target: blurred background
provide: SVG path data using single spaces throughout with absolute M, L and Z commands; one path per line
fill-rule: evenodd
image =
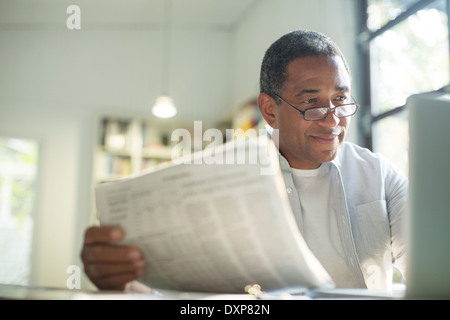
M 65 288 L 70 264 L 82 267 L 79 257 L 84 231 L 88 225 L 97 223 L 93 190 L 95 183 L 118 178 L 152 168 L 170 159 L 172 130 L 183 127 L 193 133 L 193 139 L 202 139 L 194 134 L 194 121 L 202 121 L 202 129 L 259 128 L 264 126 L 255 102 L 259 92 L 259 67 L 265 51 L 271 43 L 287 32 L 297 29 L 310 29 L 328 34 L 338 43 L 348 60 L 353 74 L 353 95 L 362 107 L 355 117 L 347 139 L 384 155 L 408 175 L 408 113 L 404 106 L 408 95 L 437 89 L 449 84 L 449 0 L 116 0 L 0 0 L 0 283 L 34 285 Z M 151 111 L 160 95 L 169 96 L 177 112 L 171 118 L 159 118 Z M 82 274 L 82 289 L 90 285 Z

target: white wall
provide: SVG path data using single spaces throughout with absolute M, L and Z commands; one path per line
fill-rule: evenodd
M 115 113 L 142 116 L 146 115 L 149 101 L 153 101 L 161 89 L 160 75 L 149 74 L 148 70 L 160 70 L 161 56 L 151 43 L 160 43 L 159 34 L 150 28 L 95 28 L 70 33 L 65 28 L 55 29 L 39 25 L 35 28 L 15 27 L 0 29 L 0 135 L 38 139 L 41 149 L 35 240 L 34 257 L 36 258 L 32 284 L 61 287 L 66 287 L 66 267 L 72 264 L 80 264 L 79 256 L 84 230 L 90 222 L 92 199 L 92 165 L 97 115 Z M 225 111 L 231 106 L 237 108 L 258 94 L 259 67 L 265 50 L 276 38 L 289 31 L 300 28 L 314 29 L 328 34 L 338 42 L 352 65 L 355 57 L 353 0 L 262 0 L 256 2 L 255 9 L 247 13 L 233 30 L 200 30 L 193 28 L 179 31 L 174 48 L 182 57 L 173 57 L 178 78 L 174 81 L 182 93 L 177 99 L 189 99 L 207 106 L 211 99 L 221 100 Z M 186 81 L 192 82 L 197 88 L 193 90 Z M 198 59 L 186 65 L 186 59 Z M 197 66 L 207 71 L 199 73 Z

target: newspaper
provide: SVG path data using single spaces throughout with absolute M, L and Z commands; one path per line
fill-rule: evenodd
M 161 169 L 120 180 L 98 184 L 96 188 L 96 199 L 100 223 L 106 225 L 121 225 L 126 231 L 125 243 L 140 247 L 146 261 L 146 270 L 140 281 L 153 288 L 193 292 L 242 293 L 247 284 L 259 284 L 264 291 L 287 290 L 297 290 L 301 288 L 331 288 L 335 285 L 328 274 L 308 248 L 297 227 L 289 202 L 279 166 L 278 152 L 271 139 L 264 136 L 258 136 L 243 143 L 228 143 L 214 150 L 206 150 L 193 156 Z M 256 160 L 251 150 L 258 150 Z

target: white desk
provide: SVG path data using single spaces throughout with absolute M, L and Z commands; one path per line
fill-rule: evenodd
M 361 289 L 331 289 L 305 292 L 297 294 L 275 294 L 277 295 L 265 294 L 260 300 L 246 293 L 240 294 L 225 294 L 181 292 L 166 291 L 162 290 L 152 294 L 140 293 L 125 293 L 121 291 L 98 291 L 72 290 L 60 288 L 48 288 L 14 285 L 0 285 L 0 299 L 9 300 L 248 300 L 252 301 L 271 300 L 309 300 L 332 299 L 373 299 L 388 300 L 403 299 L 404 295 L 404 288 L 398 288 L 391 294 L 380 291 Z

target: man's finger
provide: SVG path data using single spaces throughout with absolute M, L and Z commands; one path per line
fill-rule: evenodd
M 123 262 L 127 262 L 136 261 L 142 258 L 142 254 L 140 250 L 136 247 L 128 246 L 104 245 L 97 245 L 84 245 L 81 255 L 82 261 L 85 263 L 98 263 Z
M 85 233 L 85 239 L 84 237 L 85 244 L 103 243 L 108 242 L 116 242 L 122 240 L 125 234 L 124 230 L 118 226 L 94 226 L 88 228 Z
M 144 260 L 140 260 L 128 263 L 115 264 L 101 263 L 86 265 L 85 270 L 86 274 L 88 274 L 90 278 L 95 279 L 109 278 L 115 276 L 128 273 L 129 274 L 134 274 L 137 276 L 141 275 L 143 272 L 145 264 Z
M 132 272 L 128 273 L 126 273 L 95 279 L 91 279 L 97 287 L 103 290 L 119 290 L 123 291 L 125 288 L 127 283 L 138 279 L 141 275 L 140 273 Z

